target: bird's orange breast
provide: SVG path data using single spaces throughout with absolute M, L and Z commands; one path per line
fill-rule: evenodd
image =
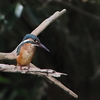
M 25 66 L 29 64 L 30 63 L 31 63 L 33 57 L 36 47 L 32 46 L 32 44 L 31 43 L 27 43 L 25 44 L 21 47 L 19 55 L 17 57 L 17 65 L 20 66 Z

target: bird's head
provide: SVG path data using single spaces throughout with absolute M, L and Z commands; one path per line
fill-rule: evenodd
M 22 42 L 25 43 L 23 42 L 28 42 L 33 44 L 33 46 L 41 47 L 42 48 L 48 51 L 49 53 L 50 51 L 40 42 L 39 38 L 32 34 L 26 34 L 28 35 L 24 35 L 26 36 L 24 37 Z

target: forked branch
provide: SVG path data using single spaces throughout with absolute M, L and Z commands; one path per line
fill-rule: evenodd
M 21 70 L 16 66 L 14 65 L 0 64 L 0 71 L 5 72 L 17 72 L 27 74 L 32 74 L 47 78 L 48 80 L 56 85 L 62 89 L 67 92 L 72 96 L 76 98 L 78 98 L 78 96 L 72 91 L 66 87 L 60 82 L 56 79 L 53 77 L 60 77 L 62 75 L 66 75 L 66 74 L 54 71 L 55 70 L 49 69 L 41 69 L 32 64 L 29 65 L 31 66 L 29 70 L 28 71 L 26 67 L 23 67 L 23 70 Z M 63 11 L 58 11 L 56 12 L 51 16 L 42 22 L 36 29 L 31 32 L 31 34 L 33 34 L 37 36 L 39 34 L 52 22 L 66 12 L 66 9 L 61 10 Z M 11 52 L 12 53 L 4 53 L 0 52 L 0 60 L 9 59 L 7 60 L 12 60 L 16 59 L 16 52 L 17 46 L 16 49 Z

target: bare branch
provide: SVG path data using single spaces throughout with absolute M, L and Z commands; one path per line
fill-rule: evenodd
M 9 60 L 17 58 L 16 57 L 16 53 L 10 52 L 12 53 L 4 53 L 0 52 L 0 60 L 9 59 Z
M 31 34 L 33 34 L 37 36 L 39 34 L 51 23 L 59 17 L 66 12 L 66 9 L 61 10 L 63 11 L 58 11 L 56 12 L 51 16 L 42 22 L 36 29 L 31 32 Z M 17 47 L 16 46 L 15 50 L 10 53 L 4 53 L 0 52 L 0 60 L 5 59 L 15 59 L 16 55 L 16 51 Z
M 63 11 L 58 11 L 56 12 L 48 18 L 41 23 L 36 29 L 31 32 L 31 34 L 37 35 L 36 36 L 40 33 L 51 23 L 56 19 L 66 12 L 66 9 L 61 10 Z
M 50 76 L 46 76 L 47 80 L 48 79 L 56 85 L 62 89 L 66 92 L 67 92 L 72 96 L 76 98 L 78 98 L 78 95 L 76 94 L 68 88 L 64 86 L 61 82 L 54 78 Z
M 62 75 L 68 75 L 66 74 L 57 72 L 53 70 L 49 69 L 41 69 L 32 64 L 29 65 L 31 66 L 29 70 L 27 70 L 27 67 L 23 67 L 23 68 L 21 71 L 20 68 L 15 66 L 16 65 L 12 65 L 0 64 L 0 71 L 5 72 L 13 72 L 25 74 L 30 74 L 37 75 L 41 77 L 45 77 L 47 79 L 51 82 L 53 83 L 62 89 L 66 92 L 70 94 L 72 96 L 76 98 L 78 98 L 78 96 L 72 91 L 66 87 L 60 82 L 56 79 L 52 77 L 60 77 Z
M 58 86 L 66 92 L 67 92 L 71 95 L 76 98 L 78 98 L 78 96 L 76 94 L 66 87 L 60 82 L 54 78 L 52 77 L 60 77 L 62 75 L 66 75 L 66 74 L 54 71 L 55 70 L 49 69 L 41 69 L 32 64 L 29 65 L 31 66 L 29 70 L 27 70 L 27 67 L 23 67 L 23 70 L 20 70 L 20 68 L 14 65 L 12 65 L 0 64 L 0 71 L 5 72 L 16 72 L 26 74 L 32 74 L 47 78 L 50 82 L 52 82 L 56 85 Z M 63 9 L 63 10 L 59 12 L 59 11 L 56 12 L 51 16 L 42 22 L 36 29 L 31 32 L 31 34 L 37 35 L 36 36 L 40 33 L 52 22 L 66 12 L 66 9 Z M 10 53 L 4 53 L 0 52 L 0 60 L 7 59 L 11 60 L 12 58 L 12 60 L 16 59 L 16 52 L 17 46 L 16 49 Z
M 64 73 L 56 72 L 55 70 L 49 69 L 41 69 L 32 64 L 31 63 L 31 68 L 30 66 L 29 71 L 27 67 L 27 66 L 22 67 L 22 70 L 19 69 L 21 68 L 17 66 L 17 67 L 14 65 L 0 64 L 0 71 L 5 72 L 16 72 L 20 73 L 29 74 L 42 75 L 46 75 L 56 77 L 60 77 L 62 75 L 68 75 Z

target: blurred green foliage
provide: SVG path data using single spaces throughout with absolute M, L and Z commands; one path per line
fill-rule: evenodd
M 21 41 L 25 34 L 29 33 L 34 29 L 44 20 L 50 16 L 56 11 L 64 9 L 64 7 L 68 11 L 50 25 L 38 36 L 43 44 L 52 52 L 49 53 L 41 49 L 37 48 L 33 61 L 34 64 L 41 68 L 51 68 L 57 71 L 63 72 L 68 74 L 68 76 L 59 78 L 60 81 L 72 90 L 79 95 L 78 100 L 100 100 L 100 78 L 99 80 L 100 74 L 100 16 L 100 0 L 0 0 L 0 52 L 11 52 Z M 6 73 L 0 72 L 0 100 L 22 100 L 20 99 L 27 100 L 72 100 L 74 99 L 55 86 L 46 82 L 44 79 L 37 76 L 31 75 L 24 75 L 16 73 Z

